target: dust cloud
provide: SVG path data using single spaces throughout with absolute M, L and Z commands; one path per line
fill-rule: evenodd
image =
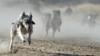
M 57 32 L 55 36 L 56 36 L 55 38 L 65 39 L 70 38 L 78 39 L 79 37 L 80 41 L 84 40 L 91 41 L 100 42 L 99 39 L 100 41 L 100 33 L 99 35 L 100 31 L 99 28 L 100 30 L 99 20 L 100 16 L 98 16 L 98 20 L 96 21 L 98 21 L 95 27 L 94 28 L 90 28 L 87 24 L 83 26 L 81 24 L 82 17 L 83 19 L 85 15 L 84 12 L 84 10 L 82 10 L 81 12 L 80 7 L 83 8 L 80 6 L 79 8 L 79 5 L 84 4 L 90 4 L 95 5 L 93 6 L 100 9 L 100 4 L 99 6 L 100 0 L 12 0 L 6 1 L 8 0 L 2 0 L 0 3 L 0 33 L 3 34 L 8 35 L 9 37 L 10 33 L 9 33 L 10 31 L 11 23 L 15 21 L 18 17 L 22 11 L 26 11 L 26 13 L 28 13 L 32 12 L 33 16 L 33 20 L 36 22 L 36 26 L 35 24 L 34 29 L 33 38 L 37 38 L 38 37 L 40 38 L 45 37 L 45 26 L 43 26 L 42 21 L 42 14 L 48 12 L 52 13 L 52 10 L 57 9 L 61 10 L 61 14 L 62 22 L 63 22 L 61 28 L 61 32 Z M 71 6 L 71 7 L 73 10 L 73 14 L 71 15 L 64 15 L 64 12 L 66 8 L 66 7 L 70 6 Z M 92 9 L 88 8 L 87 10 L 85 7 L 85 11 L 88 11 Z M 50 30 L 50 37 L 52 33 L 52 30 Z M 3 45 L 4 45 L 6 44 L 2 44 L 0 46 L 1 46 L 0 48 L 2 48 Z M 97 9 L 99 12 L 100 10 Z M 43 37 L 40 37 L 41 35 Z M 5 48 L 7 46 L 3 47 Z M 94 11 L 94 9 L 92 10 L 93 11 Z M 95 10 L 96 12 L 96 8 Z

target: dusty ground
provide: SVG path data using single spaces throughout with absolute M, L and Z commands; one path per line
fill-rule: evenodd
M 12 53 L 11 52 L 7 53 L 0 53 L 0 56 L 100 56 L 100 46 L 98 44 L 90 42 L 88 42 L 84 41 L 86 42 L 79 41 L 81 42 L 70 39 L 64 40 L 53 40 L 55 39 L 51 40 L 53 39 L 50 40 L 49 38 L 49 41 L 47 37 L 45 40 L 41 39 L 42 40 L 38 39 L 34 39 L 32 40 L 32 44 L 29 46 L 27 42 L 26 43 L 22 43 L 19 39 L 16 41 L 15 40 L 14 47 Z M 8 40 L 4 37 L 3 36 L 3 40 L 1 36 L 1 38 L 2 41 L 6 41 Z

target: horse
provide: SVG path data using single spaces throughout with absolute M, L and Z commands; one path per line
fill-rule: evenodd
M 50 29 L 50 27 L 53 31 L 52 37 L 56 36 L 55 35 L 55 32 L 58 30 L 60 33 L 60 29 L 62 22 L 60 15 L 60 11 L 58 10 L 53 10 L 53 14 L 54 14 L 52 19 L 50 14 L 49 17 L 48 21 L 47 19 L 46 30 L 46 38 L 48 36 L 48 32 Z
M 65 11 L 65 13 L 63 14 L 67 15 L 71 15 L 73 12 L 72 8 L 70 7 L 68 7 Z
M 32 14 L 30 12 L 30 15 L 28 15 L 24 12 L 22 13 L 21 14 L 17 21 L 13 23 L 12 24 L 10 33 L 11 39 L 10 43 L 9 50 L 12 50 L 13 46 L 13 42 L 15 37 L 18 35 L 22 41 L 22 42 L 26 42 L 26 41 L 23 35 L 26 35 L 27 33 L 28 37 L 28 43 L 30 46 L 31 42 L 31 36 L 33 32 L 33 26 L 35 23 L 32 19 Z
M 87 23 L 90 27 L 94 27 L 96 24 L 96 19 L 98 15 L 98 14 L 93 13 L 95 14 L 91 13 L 87 15 L 86 15 L 84 19 L 83 18 L 81 24 L 84 25 Z

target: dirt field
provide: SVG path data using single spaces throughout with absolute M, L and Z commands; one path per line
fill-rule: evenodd
M 0 52 L 1 52 L 3 53 L 0 53 L 0 56 L 100 56 L 100 46 L 98 44 L 90 42 L 85 41 L 85 42 L 80 41 L 76 41 L 72 39 L 59 40 L 55 39 L 57 40 L 53 39 L 54 40 L 47 38 L 46 37 L 44 41 L 44 39 L 39 40 L 41 39 L 34 39 L 32 40 L 32 44 L 29 46 L 27 42 L 26 43 L 22 43 L 18 38 L 14 43 L 14 47 L 12 52 L 6 52 L 4 53 L 1 51 L 5 51 L 1 48 Z M 7 38 L 5 37 L 0 37 L 2 41 L 0 42 L 4 41 L 7 41 Z M 1 45 L 4 47 L 5 47 L 5 45 Z

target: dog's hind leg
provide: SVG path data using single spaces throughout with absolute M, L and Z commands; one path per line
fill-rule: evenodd
M 9 50 L 12 50 L 13 46 L 13 44 L 14 36 L 11 36 L 10 47 L 9 45 Z
M 17 31 L 12 29 L 15 27 L 11 28 L 11 30 L 10 34 L 11 38 L 10 43 L 9 50 L 12 50 L 13 46 L 14 37 L 17 35 Z

